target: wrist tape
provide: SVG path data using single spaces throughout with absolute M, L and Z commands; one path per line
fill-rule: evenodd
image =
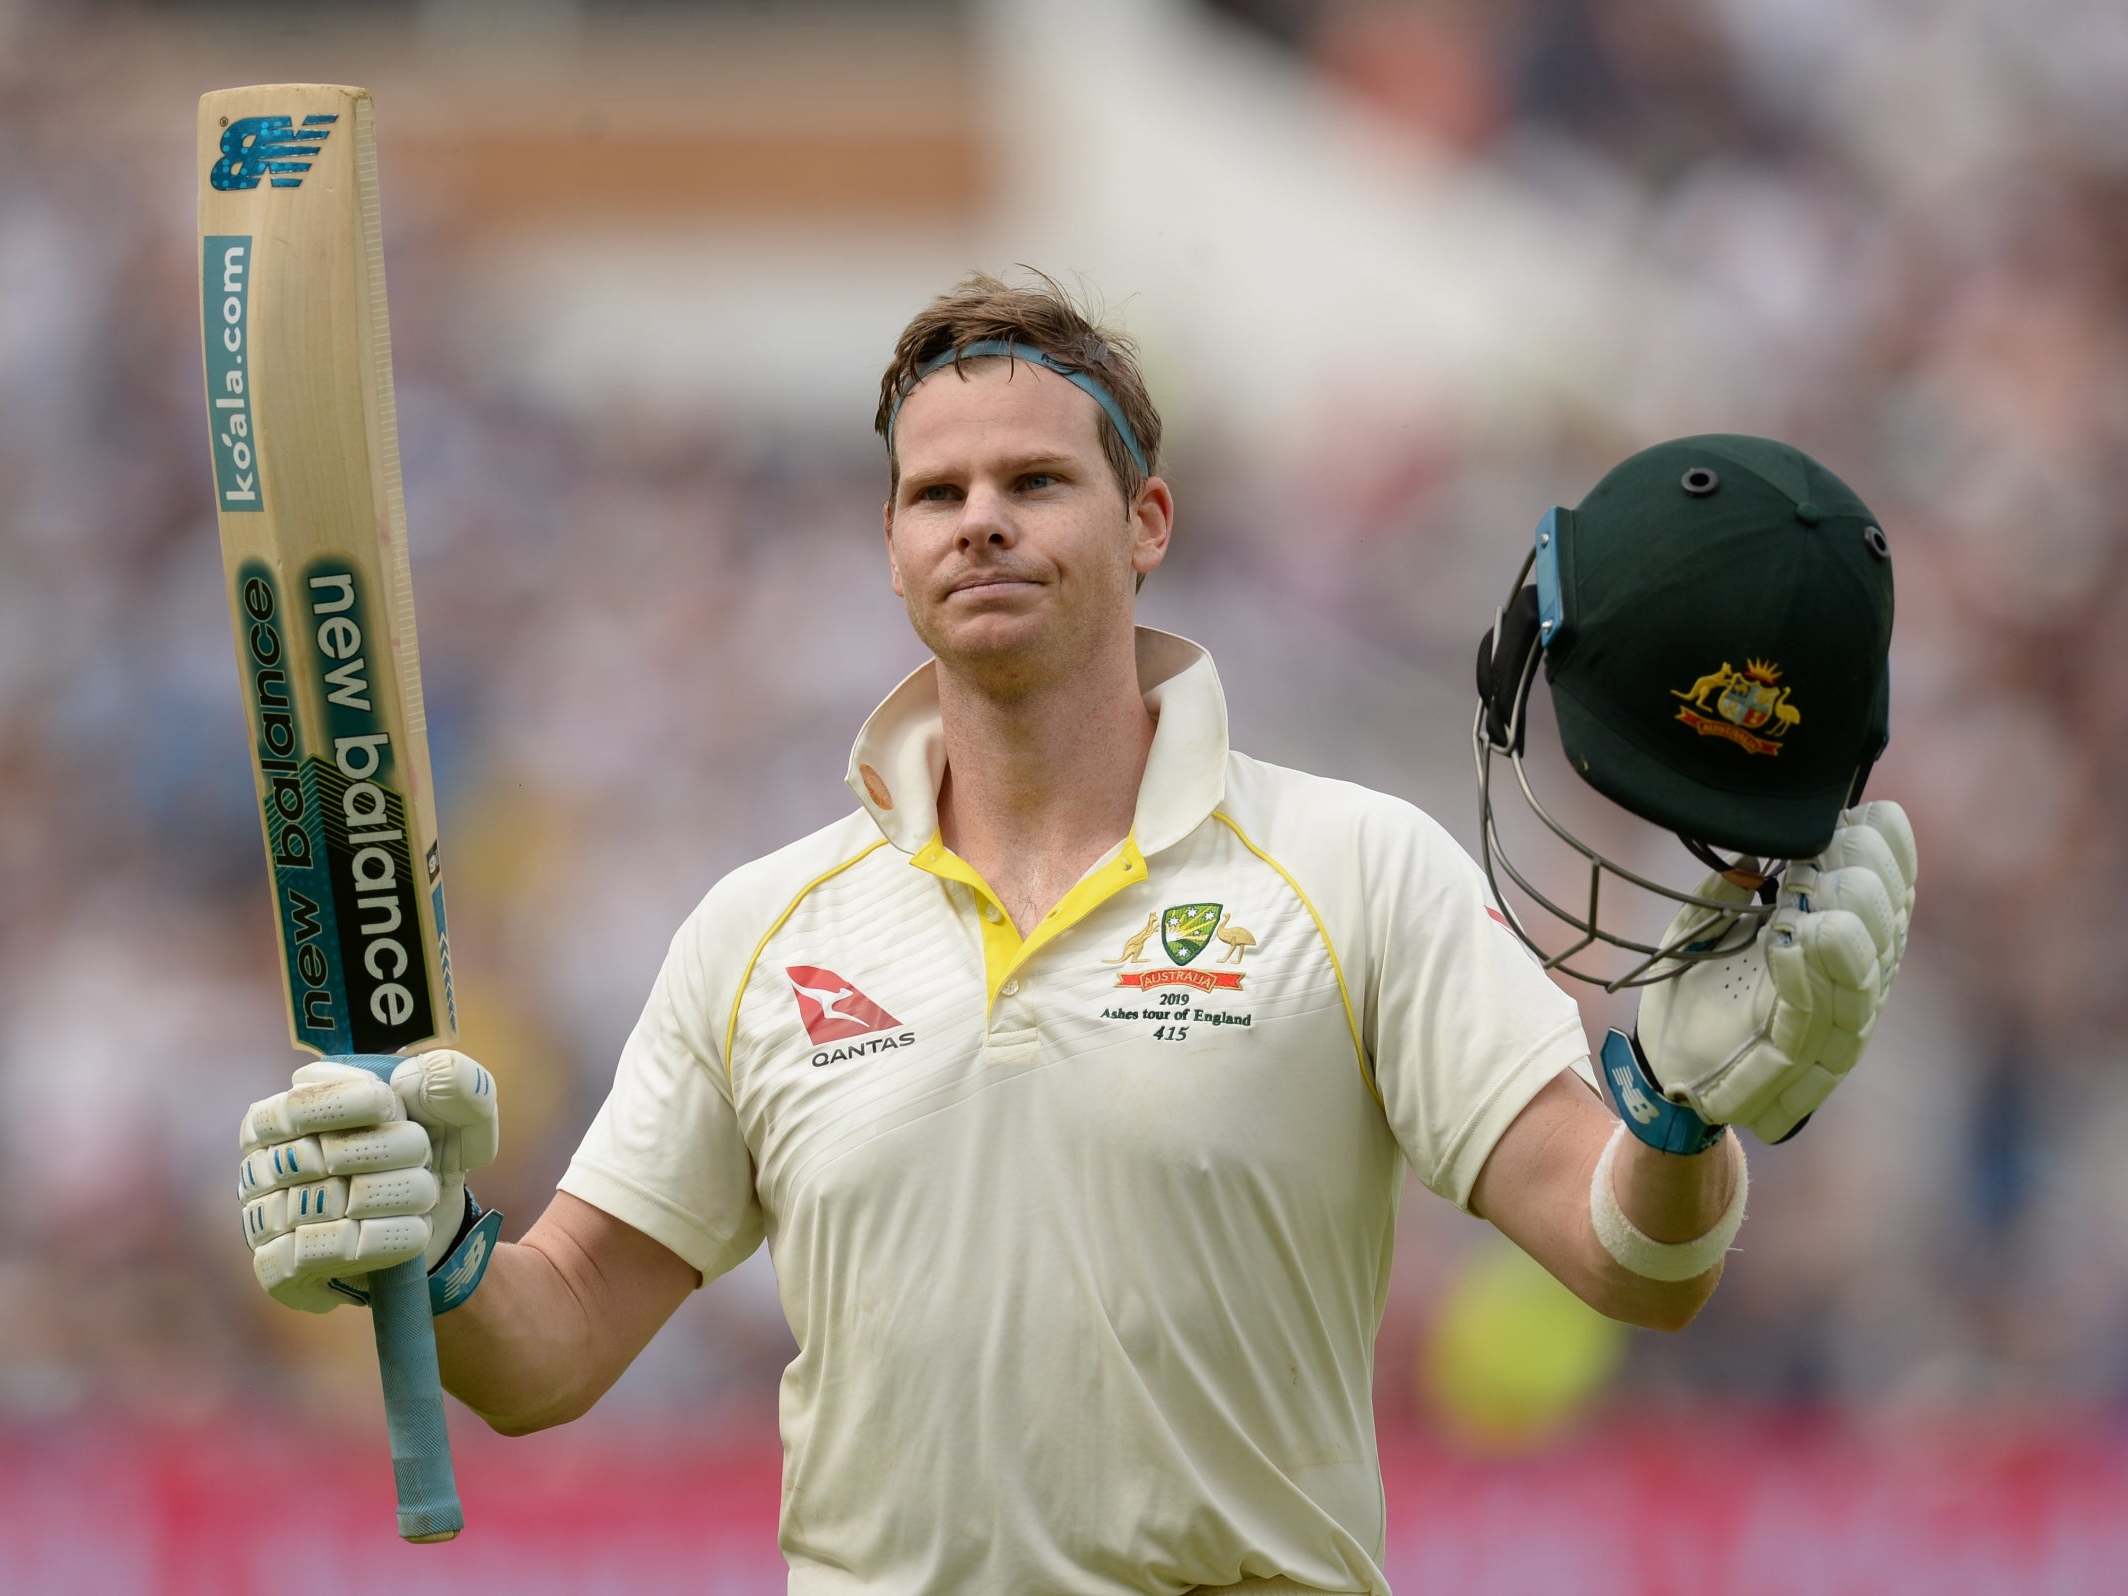
M 1744 1218 L 1748 1189 L 1748 1168 L 1739 1148 L 1734 1156 L 1735 1186 L 1726 1210 L 1709 1231 L 1692 1241 L 1665 1244 L 1648 1236 L 1630 1221 L 1618 1202 L 1612 1183 L 1613 1165 L 1628 1128 L 1623 1123 L 1615 1129 L 1596 1165 L 1590 1193 L 1591 1221 L 1597 1237 L 1610 1256 L 1628 1271 L 1651 1280 L 1671 1283 L 1692 1279 L 1714 1267 L 1728 1250 Z

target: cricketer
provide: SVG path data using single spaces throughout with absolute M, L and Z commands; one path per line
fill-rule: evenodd
M 600 1108 L 543 1216 L 502 1244 L 464 1180 L 499 1144 L 486 1070 L 449 1050 L 410 1058 L 390 1083 L 327 1061 L 245 1114 L 246 1159 L 272 1166 L 297 1124 L 318 1150 L 407 1118 L 432 1133 L 403 1139 L 407 1197 L 354 1211 L 344 1176 L 274 1175 L 247 1230 L 260 1283 L 284 1304 L 317 1312 L 359 1298 L 364 1274 L 421 1255 L 438 1285 L 435 1332 L 444 1386 L 499 1432 L 523 1435 L 583 1415 L 690 1294 L 767 1244 L 797 1351 L 781 1379 L 782 1543 L 793 1594 L 1384 1592 L 1385 1509 L 1370 1397 L 1403 1176 L 1493 1224 L 1596 1310 L 1638 1327 L 1680 1329 L 1708 1302 L 1746 1209 L 1744 1132 L 1769 1145 L 1792 1135 L 1859 1060 L 1903 954 L 1915 878 L 1915 839 L 1898 805 L 1861 796 L 1889 727 L 1890 545 L 1862 500 L 1817 462 L 1773 440 L 1716 435 L 1663 442 L 1618 465 L 1577 508 L 1547 515 L 1479 657 L 1480 860 L 1406 801 L 1235 751 L 1213 656 L 1193 641 L 1135 624 L 1136 592 L 1167 556 L 1178 523 L 1157 414 L 1129 343 L 1043 276 L 1021 287 L 976 274 L 922 309 L 894 343 L 875 418 L 886 449 L 885 576 L 931 659 L 892 689 L 854 738 L 848 817 L 724 875 L 677 930 Z M 1562 953 L 1494 885 L 1542 885 L 1499 848 L 1491 770 L 1522 755 L 1524 707 L 1541 672 L 1571 767 L 1604 798 L 1686 841 L 1705 877 L 1679 891 L 1628 874 L 1560 828 L 1613 889 L 1661 892 L 1674 918 L 1654 943 L 1577 908 Z M 1592 1049 L 1575 1003 L 1556 981 L 1601 945 L 1632 952 L 1639 1020 Z

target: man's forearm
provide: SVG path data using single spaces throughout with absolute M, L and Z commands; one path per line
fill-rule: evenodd
M 590 1404 L 582 1387 L 590 1338 L 589 1317 L 565 1275 L 538 1245 L 500 1244 L 477 1291 L 461 1306 L 435 1319 L 436 1340 L 443 1386 L 499 1432 L 521 1435 L 575 1418 Z
M 1621 1138 L 1610 1168 L 1612 1187 L 1624 1216 L 1651 1240 L 1672 1244 L 1692 1241 L 1710 1232 L 1726 1212 L 1736 1190 L 1742 1147 L 1733 1131 L 1700 1155 L 1684 1156 L 1660 1152 L 1630 1135 Z M 1667 1282 L 1645 1279 L 1615 1263 L 1598 1248 L 1611 1288 L 1629 1311 L 1618 1315 L 1651 1327 L 1682 1328 L 1712 1294 L 1721 1276 L 1720 1263 L 1690 1280 Z
M 563 1191 L 518 1244 L 500 1246 L 472 1297 L 434 1321 L 444 1386 L 499 1431 L 517 1435 L 568 1421 L 582 1414 L 611 1387 L 678 1305 L 701 1284 L 701 1275 L 678 1254 L 617 1218 Z

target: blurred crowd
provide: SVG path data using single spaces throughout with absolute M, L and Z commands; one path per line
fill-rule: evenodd
M 1758 1159 L 1766 1177 L 1739 1263 L 1686 1346 L 1642 1347 L 1634 1372 L 1675 1387 L 1880 1405 L 1937 1400 L 2119 1406 L 2128 1376 L 2128 1181 L 2117 1152 L 2128 1126 L 2128 997 L 2115 975 L 2128 919 L 2126 669 L 2106 642 L 2128 619 L 2128 385 L 2128 100 L 2128 24 L 2105 7 L 1574 0 L 1406 5 L 1369 0 L 1220 0 L 1216 3 L 1437 151 L 1600 237 L 1589 271 L 1628 270 L 1690 288 L 1675 304 L 1640 304 L 1610 407 L 1473 417 L 1422 383 L 1365 386 L 1376 419 L 1326 417 L 1328 471 L 1286 501 L 1288 517 L 1316 508 L 1307 540 L 1268 526 L 1269 548 L 1341 623 L 1453 680 L 1466 672 L 1472 616 L 1500 603 L 1511 568 L 1490 548 L 1541 513 L 1548 484 L 1570 505 L 1613 461 L 1656 438 L 1709 429 L 1764 432 L 1806 447 L 1862 491 L 1891 534 L 1897 571 L 1893 741 L 1870 790 L 1908 805 L 1923 846 L 1914 954 L 1867 1070 L 1796 1143 Z
M 1898 562 L 1892 745 L 1871 790 L 1909 805 L 1924 861 L 1912 956 L 1868 1067 L 1793 1145 L 1754 1154 L 1755 1213 L 1723 1291 L 1685 1337 L 1636 1337 L 1614 1392 L 1622 1399 L 2086 1411 L 2128 1400 L 2128 987 L 2114 972 L 2128 933 L 2128 673 L 2111 653 L 2128 630 L 2128 124 L 2128 31 L 2109 7 L 1573 0 L 1426 4 L 1227 0 L 1207 8 L 1420 146 L 1606 240 L 1608 271 L 1643 266 L 1697 288 L 1673 320 L 1654 305 L 1602 411 L 1546 398 L 1475 414 L 1426 381 L 1421 357 L 1358 373 L 1297 470 L 1268 471 L 1214 409 L 1195 415 L 1170 470 L 1183 510 L 1174 558 L 1146 587 L 1143 616 L 1213 647 L 1246 751 L 1404 793 L 1473 842 L 1468 661 L 1537 518 L 1645 442 L 1694 430 L 1783 435 L 1833 465 L 1879 512 Z M 0 73 L 0 918 L 0 1424 L 225 1410 L 241 1396 L 305 1404 L 366 1373 L 353 1313 L 314 1323 L 267 1305 L 244 1267 L 232 1193 L 237 1117 L 287 1063 L 202 433 L 192 197 L 174 165 L 54 134 L 72 125 L 19 56 Z M 476 1185 L 518 1231 L 538 1213 L 598 1101 L 672 928 L 722 871 L 848 811 L 843 759 L 862 716 L 922 654 L 886 584 L 876 528 L 884 472 L 863 392 L 801 432 L 763 426 L 726 399 L 581 412 L 520 389 L 448 336 L 453 304 L 479 292 L 443 216 L 391 249 L 401 428 L 464 1040 L 504 1081 L 504 1156 Z M 766 1419 L 789 1340 L 761 1257 L 690 1304 L 611 1399 L 613 1410 Z M 1385 1424 L 1421 1413 L 1418 1361 L 1437 1303 L 1490 1234 L 1421 1193 L 1409 1199 L 1380 1363 Z M 1129 318 L 1157 345 L 1159 306 L 1134 301 Z M 1630 1011 L 1593 997 L 1592 1023 Z

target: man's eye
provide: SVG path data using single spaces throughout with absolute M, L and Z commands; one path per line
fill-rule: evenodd
M 1021 479 L 1022 486 L 1040 489 L 1054 484 L 1057 480 L 1054 474 L 1046 472 L 1026 473 Z
M 919 491 L 917 496 L 920 501 L 942 502 L 944 496 L 952 495 L 957 491 L 951 484 L 935 483 L 924 486 Z

